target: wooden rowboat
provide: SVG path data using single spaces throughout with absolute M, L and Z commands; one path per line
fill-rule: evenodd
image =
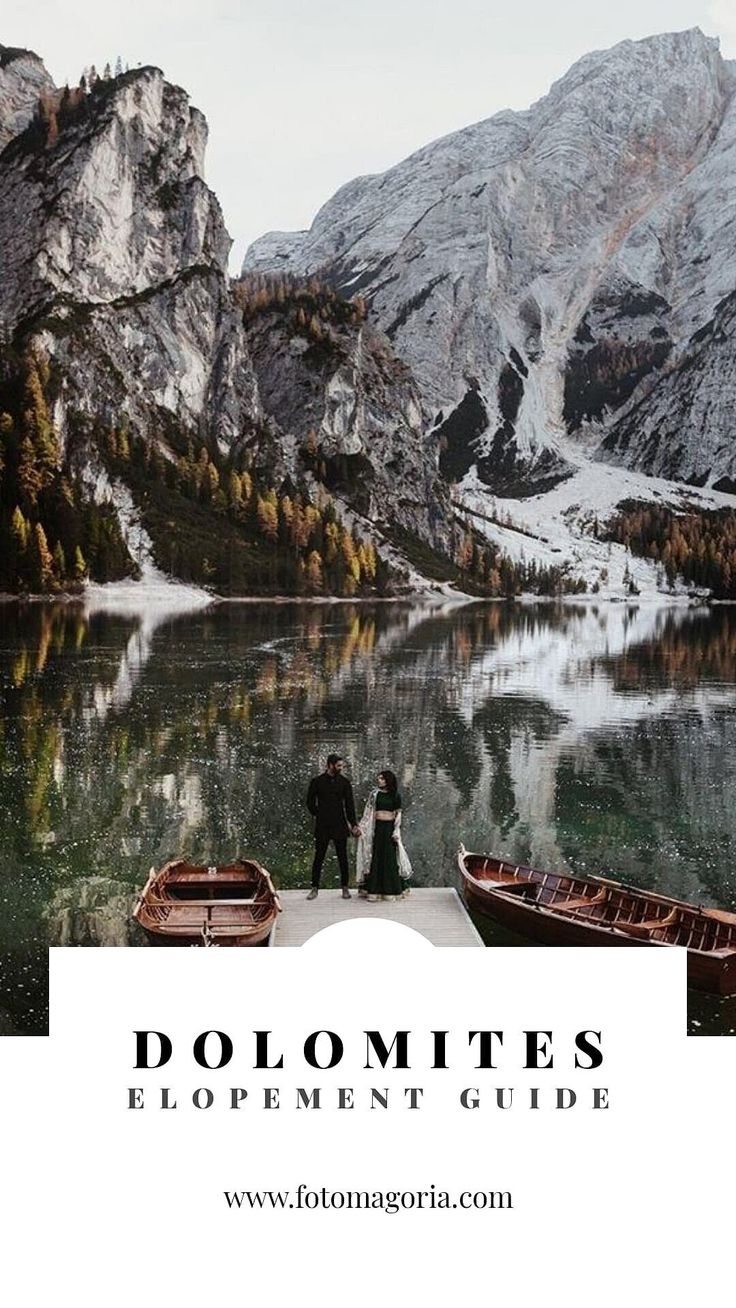
M 688 983 L 703 990 L 723 996 L 736 995 L 736 914 L 715 908 L 703 907 L 593 876 L 581 877 L 542 871 L 482 854 L 469 853 L 461 845 L 458 860 L 464 896 L 468 905 L 512 930 L 549 945 L 618 946 L 683 946 L 687 951 Z
M 227 865 L 212 866 L 194 865 L 180 859 L 168 863 L 158 871 L 152 868 L 147 882 L 139 896 L 133 915 L 153 944 L 183 946 L 251 946 L 265 944 L 282 907 L 268 871 L 254 860 L 239 860 Z

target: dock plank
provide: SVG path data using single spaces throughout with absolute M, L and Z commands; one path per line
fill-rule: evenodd
M 419 887 L 412 890 L 407 899 L 394 902 L 368 903 L 353 893 L 351 900 L 343 900 L 339 890 L 321 890 L 316 901 L 307 901 L 307 890 L 280 890 L 279 895 L 283 906 L 270 943 L 278 947 L 300 946 L 322 929 L 338 922 L 354 919 L 380 918 L 402 923 L 422 934 L 437 947 L 483 947 L 483 942 L 456 890 L 450 887 Z

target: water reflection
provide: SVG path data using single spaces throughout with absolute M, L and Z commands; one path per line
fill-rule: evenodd
M 310 859 L 309 824 L 302 800 L 308 778 L 334 746 L 344 752 L 361 799 L 379 767 L 391 764 L 398 773 L 406 803 L 406 834 L 419 884 L 452 883 L 457 841 L 515 858 L 620 876 L 689 899 L 736 908 L 736 878 L 733 867 L 736 706 L 736 614 L 729 608 L 709 610 L 488 604 L 433 609 L 396 605 L 219 605 L 186 614 L 91 611 L 63 604 L 4 607 L 0 646 L 3 710 L 0 743 L 0 821 L 6 855 L 1 881 L 2 1021 L 21 1031 L 43 1029 L 47 944 L 143 944 L 128 924 L 131 900 L 150 867 L 180 851 L 209 861 L 238 852 L 261 856 L 283 886 L 307 884 Z M 693 1030 L 736 1027 L 736 1007 L 705 1002 L 693 1011 Z

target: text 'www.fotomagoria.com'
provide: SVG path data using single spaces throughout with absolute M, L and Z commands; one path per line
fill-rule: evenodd
M 313 1188 L 301 1183 L 295 1190 L 224 1190 L 223 1194 L 229 1210 L 247 1213 L 260 1211 L 277 1212 L 292 1210 L 310 1211 L 379 1210 L 391 1215 L 417 1210 L 434 1211 L 439 1210 L 494 1211 L 511 1210 L 515 1206 L 510 1191 L 494 1189 L 452 1192 L 431 1185 L 428 1190 L 331 1190 L 324 1187 Z

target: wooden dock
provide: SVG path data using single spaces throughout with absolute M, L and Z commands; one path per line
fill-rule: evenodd
M 395 902 L 368 903 L 354 892 L 350 900 L 343 900 L 339 890 L 321 890 L 316 901 L 307 901 L 307 890 L 280 890 L 279 894 L 283 907 L 270 941 L 271 945 L 283 947 L 300 946 L 324 928 L 345 920 L 378 918 L 402 923 L 425 936 L 433 945 L 447 947 L 485 947 L 456 889 L 449 887 L 412 889 L 409 898 Z

